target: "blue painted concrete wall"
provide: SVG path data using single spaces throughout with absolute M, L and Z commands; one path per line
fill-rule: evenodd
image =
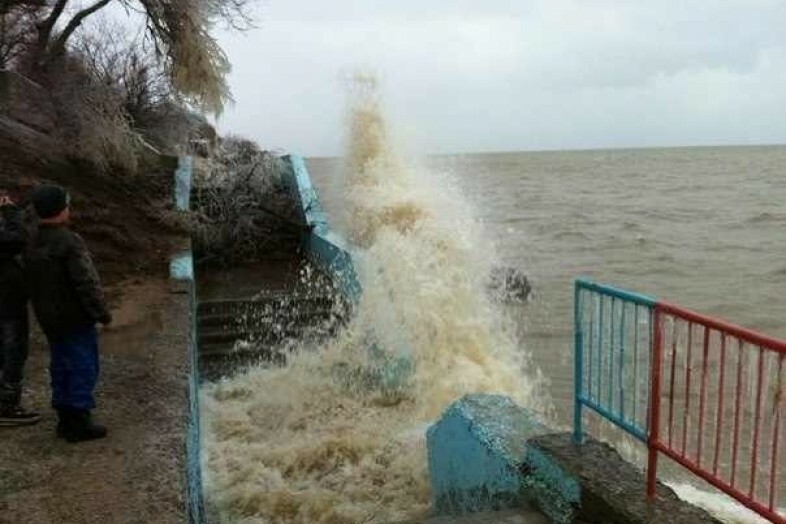
M 188 343 L 189 381 L 188 385 L 189 405 L 189 412 L 186 442 L 187 474 L 187 511 L 190 524 L 201 524 L 206 521 L 204 505 L 201 464 L 201 444 L 200 423 L 198 353 L 197 346 L 196 292 L 194 274 L 193 259 L 189 241 L 189 247 L 186 251 L 175 256 L 170 264 L 170 275 L 172 279 L 185 283 L 186 289 L 189 296 L 189 314 L 190 326 Z M 179 158 L 178 168 L 175 174 L 175 206 L 179 211 L 188 211 L 190 204 L 190 195 L 192 176 L 192 157 L 183 156 Z
M 290 183 L 294 191 L 302 218 L 311 229 L 304 239 L 304 248 L 310 261 L 326 273 L 334 275 L 343 295 L 352 306 L 356 305 L 360 298 L 361 288 L 349 250 L 343 238 L 330 228 L 329 224 L 316 191 L 309 176 L 304 160 L 296 155 L 288 155 L 284 160 L 289 169 L 286 175 L 292 178 Z
M 460 513 L 514 506 L 524 503 L 523 484 L 520 468 L 525 457 L 527 438 L 545 433 L 546 429 L 530 412 L 516 405 L 511 399 L 500 395 L 474 394 L 465 396 L 448 407 L 439 421 L 428 429 L 427 435 L 428 455 L 433 507 L 439 513 Z
M 180 156 L 178 159 L 178 167 L 175 173 L 175 199 L 176 209 L 186 211 L 190 209 L 190 195 L 192 184 L 192 171 L 193 159 L 189 156 Z
M 437 514 L 453 514 L 493 510 L 509 507 L 525 507 L 534 503 L 555 522 L 571 522 L 580 499 L 580 485 L 578 480 L 568 475 L 549 457 L 528 446 L 529 439 L 551 432 L 532 412 L 515 404 L 510 398 L 501 395 L 471 394 L 463 397 L 449 406 L 438 421 L 427 430 L 428 459 L 433 509 Z

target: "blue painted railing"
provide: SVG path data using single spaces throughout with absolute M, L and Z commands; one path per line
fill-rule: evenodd
M 589 408 L 641 441 L 647 441 L 648 420 L 647 411 L 649 392 L 654 299 L 647 296 L 581 279 L 575 282 L 574 297 L 574 328 L 575 374 L 574 439 L 580 443 L 583 439 L 583 407 Z
M 294 189 L 303 220 L 311 229 L 304 237 L 303 242 L 305 251 L 310 261 L 326 273 L 334 276 L 341 292 L 345 299 L 353 306 L 358 303 L 361 293 L 361 287 L 355 269 L 350 251 L 343 238 L 330 228 L 315 188 L 313 186 L 303 159 L 295 154 L 284 157 L 285 162 L 289 165 L 294 183 Z
M 186 500 L 188 520 L 189 524 L 203 524 L 206 520 L 204 502 L 201 463 L 201 450 L 198 355 L 197 343 L 196 292 L 191 241 L 189 240 L 187 249 L 173 258 L 170 264 L 170 278 L 184 283 L 189 302 L 189 319 L 190 325 L 187 350 L 188 354 L 188 393 L 189 409 L 186 442 L 186 473 L 187 487 Z M 175 173 L 175 208 L 179 211 L 188 211 L 190 207 L 190 194 L 192 182 L 192 157 L 182 155 L 178 160 L 178 167 Z

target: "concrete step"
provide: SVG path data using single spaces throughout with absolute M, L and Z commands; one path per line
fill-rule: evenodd
M 284 311 L 331 309 L 337 308 L 335 297 L 327 295 L 305 296 L 285 294 L 260 297 L 252 299 L 230 300 L 218 300 L 200 301 L 197 308 L 198 316 L 214 314 L 238 315 L 258 312 L 286 310 Z
M 201 333 L 216 330 L 246 329 L 261 326 L 283 325 L 295 322 L 300 324 L 309 325 L 321 324 L 325 322 L 336 321 L 344 317 L 341 313 L 327 308 L 299 308 L 292 310 L 257 311 L 241 314 L 225 313 L 211 313 L 199 315 L 197 319 L 197 326 Z
M 324 318 L 311 317 L 308 322 L 296 318 L 283 322 L 272 323 L 256 322 L 246 325 L 216 325 L 204 327 L 198 330 L 198 345 L 200 357 L 211 358 L 237 352 L 240 345 L 240 351 L 254 353 L 281 346 L 289 342 L 300 341 L 320 341 L 335 335 L 344 323 L 344 317 L 332 315 Z M 239 342 L 248 342 L 248 344 L 236 344 Z
M 436 516 L 400 522 L 395 524 L 548 524 L 550 521 L 544 516 L 535 510 L 521 509 L 509 510 L 485 512 L 460 515 L 450 515 Z
M 224 343 L 233 344 L 237 341 L 249 340 L 258 345 L 265 345 L 270 346 L 277 345 L 286 340 L 294 340 L 314 337 L 323 334 L 329 335 L 335 332 L 337 324 L 325 323 L 321 325 L 307 326 L 297 324 L 281 325 L 244 330 L 217 330 L 198 333 L 200 352 L 202 354 L 202 348 L 212 344 L 220 344 Z

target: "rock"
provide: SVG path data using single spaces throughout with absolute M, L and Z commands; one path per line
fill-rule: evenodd
M 523 303 L 527 301 L 532 291 L 532 286 L 527 276 L 520 270 L 516 268 L 507 266 L 500 266 L 492 269 L 487 286 L 492 297 L 502 302 L 511 303 Z

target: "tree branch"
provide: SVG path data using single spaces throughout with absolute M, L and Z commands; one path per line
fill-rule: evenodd
M 79 12 L 72 18 L 53 44 L 52 49 L 57 52 L 64 49 L 67 41 L 73 33 L 81 24 L 85 19 L 97 11 L 109 4 L 112 0 L 100 0 L 91 6 Z
M 42 21 L 39 27 L 39 44 L 42 48 L 46 47 L 57 21 L 62 14 L 69 0 L 58 0 L 47 18 Z

